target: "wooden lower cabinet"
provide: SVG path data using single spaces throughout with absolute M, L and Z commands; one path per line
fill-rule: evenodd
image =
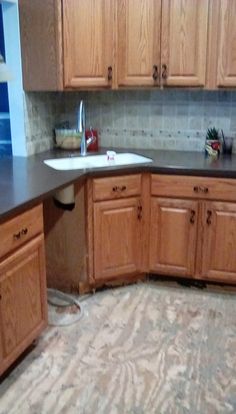
M 236 203 L 218 202 L 204 202 L 202 212 L 203 241 L 202 246 L 202 256 L 201 260 L 202 266 L 201 273 L 201 277 L 211 280 L 232 282 L 236 282 L 236 256 L 235 252 L 236 240 Z
M 46 284 L 44 254 L 44 240 L 43 235 L 39 235 L 30 241 L 13 253 L 0 263 L 0 363 L 0 375 L 30 344 L 39 334 L 46 325 L 47 321 L 46 296 Z
M 193 200 L 187 200 L 153 197 L 151 201 L 151 215 L 150 238 L 150 271 L 154 271 L 163 274 L 182 276 L 191 276 L 194 272 L 197 235 L 198 202 Z
M 94 204 L 94 279 L 97 280 L 107 279 L 130 274 L 134 274 L 138 272 L 140 268 L 141 246 L 141 223 L 140 198 L 131 198 L 98 202 Z
M 150 271 L 175 276 L 184 276 L 202 279 L 232 283 L 236 283 L 236 257 L 235 253 L 236 239 L 236 203 L 223 202 L 217 201 L 200 201 L 188 199 L 176 199 L 157 197 L 152 197 L 151 204 L 150 249 L 149 253 L 150 261 Z

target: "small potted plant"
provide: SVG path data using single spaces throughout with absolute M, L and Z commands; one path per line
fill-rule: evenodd
M 207 130 L 205 146 L 205 154 L 213 157 L 217 157 L 220 153 L 220 145 L 221 147 L 220 136 L 219 131 L 214 127 L 212 127 Z

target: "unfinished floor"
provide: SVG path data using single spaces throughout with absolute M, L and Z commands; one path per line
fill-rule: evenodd
M 99 292 L 84 301 L 84 316 L 77 324 L 62 328 L 48 328 L 39 340 L 38 344 L 0 384 L 0 414 L 55 414 L 59 413 L 78 414 L 188 414 L 236 413 L 236 293 L 220 289 L 210 288 L 202 290 L 180 286 L 172 283 L 148 282 Z

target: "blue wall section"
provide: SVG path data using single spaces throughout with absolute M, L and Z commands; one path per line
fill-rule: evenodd
M 9 109 L 8 90 L 7 83 L 0 83 L 0 152 L 0 156 L 5 155 L 12 155 L 11 136 L 10 125 L 9 114 L 5 116 L 5 115 L 1 113 L 9 113 Z M 3 22 L 2 7 L 0 3 L 0 51 L 5 60 L 5 47 L 4 43 Z
M 7 83 L 0 83 L 0 112 L 9 112 L 8 94 Z M 4 58 L 5 58 L 4 35 L 3 32 L 3 26 L 2 11 L 2 7 L 0 3 L 0 51 Z

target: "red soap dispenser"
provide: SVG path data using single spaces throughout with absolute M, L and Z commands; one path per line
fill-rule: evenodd
M 86 139 L 87 140 L 92 138 L 93 139 L 91 143 L 88 146 L 87 150 L 90 152 L 94 152 L 98 151 L 99 146 L 98 143 L 98 131 L 93 129 L 91 126 L 90 129 L 85 131 L 85 135 Z

